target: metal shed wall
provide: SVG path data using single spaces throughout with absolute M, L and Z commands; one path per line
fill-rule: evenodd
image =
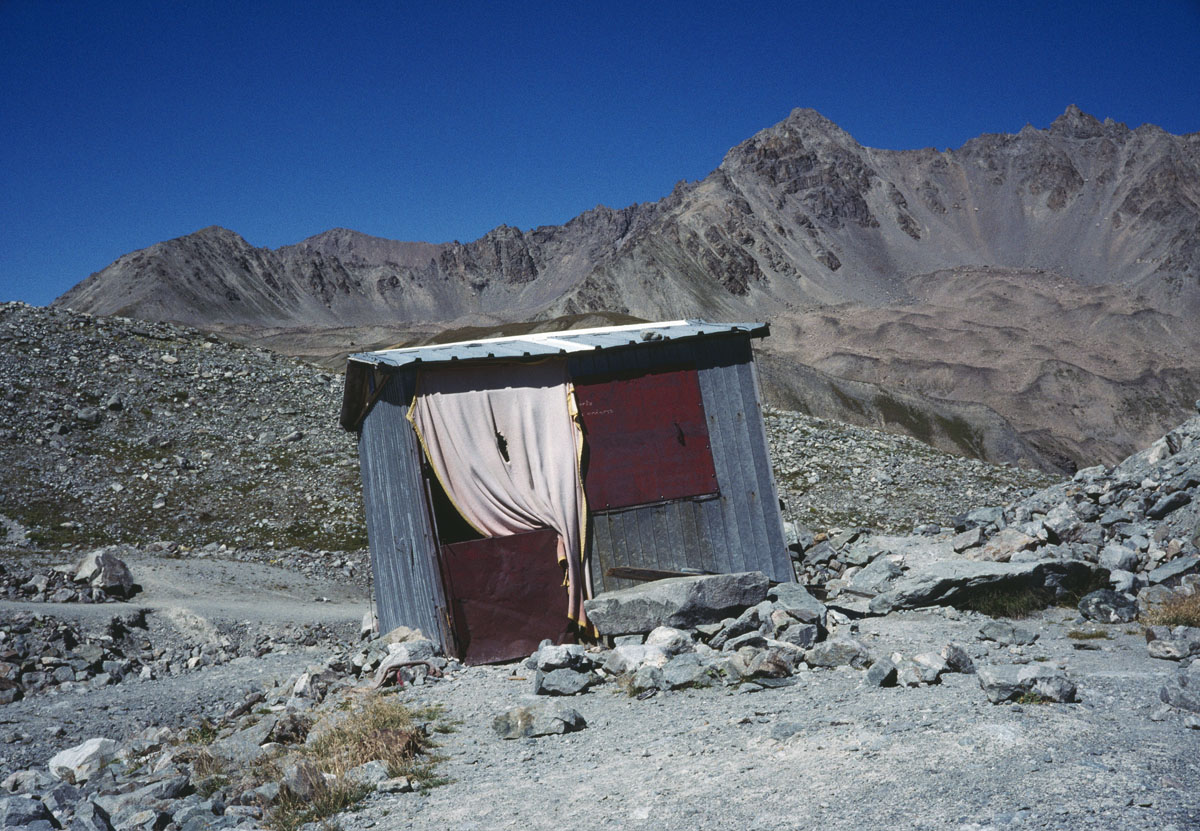
M 578 376 L 692 364 L 697 368 L 720 494 L 713 498 L 696 498 L 591 514 L 591 567 L 595 591 L 611 590 L 636 584 L 604 574 L 613 565 L 664 570 L 696 569 L 721 573 L 759 570 L 778 583 L 795 580 L 787 551 L 767 445 L 749 336 L 733 334 L 700 339 L 647 344 L 634 347 L 574 353 L 568 357 L 571 373 Z
M 446 608 L 436 546 L 421 471 L 421 451 L 406 414 L 415 383 L 415 370 L 397 371 L 385 385 L 380 396 L 362 424 L 359 442 L 366 519 L 375 585 L 376 608 L 381 633 L 401 625 L 417 627 L 452 653 L 452 642 L 442 610 Z

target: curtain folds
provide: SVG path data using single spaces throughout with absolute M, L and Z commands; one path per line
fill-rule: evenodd
M 422 370 L 409 416 L 436 475 L 456 508 L 477 531 L 488 537 L 509 535 L 542 527 L 553 528 L 559 535 L 558 561 L 564 564 L 570 619 L 587 626 L 582 601 L 592 595 L 590 572 L 584 560 L 586 504 L 579 469 L 584 438 L 565 361 L 554 359 L 535 363 L 480 364 Z

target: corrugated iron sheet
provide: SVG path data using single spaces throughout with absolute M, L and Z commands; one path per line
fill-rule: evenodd
M 386 632 L 402 624 L 419 629 L 449 652 L 454 650 L 445 614 L 446 604 L 438 565 L 437 552 L 421 471 L 421 456 L 416 437 L 405 417 L 415 380 L 412 373 L 398 373 L 383 389 L 370 418 L 363 423 L 359 442 L 366 518 L 380 631 Z
M 767 333 L 767 324 L 757 323 L 716 324 L 700 320 L 685 320 L 544 333 L 351 354 L 349 361 L 374 365 L 381 364 L 400 367 L 415 363 L 427 364 L 444 362 L 555 355 L 590 350 L 601 350 L 652 342 L 681 340 L 715 334 L 740 332 L 759 337 Z

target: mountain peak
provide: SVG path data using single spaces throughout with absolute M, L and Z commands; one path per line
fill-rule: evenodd
M 1055 119 L 1050 126 L 1049 130 L 1052 134 L 1063 135 L 1076 138 L 1088 138 L 1100 136 L 1104 133 L 1104 126 L 1098 119 L 1082 110 L 1076 104 L 1070 104 L 1064 113 Z

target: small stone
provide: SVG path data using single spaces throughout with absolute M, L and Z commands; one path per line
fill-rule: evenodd
M 547 700 L 530 706 L 518 707 L 509 710 L 495 719 L 493 725 L 494 730 L 501 738 L 508 739 L 528 738 L 554 734 L 561 734 L 580 730 L 586 727 L 586 722 L 579 712 L 557 701 Z
M 979 632 L 979 637 L 984 640 L 990 640 L 1002 645 L 1028 645 L 1034 643 L 1037 639 L 1038 635 L 1026 629 L 1017 626 L 1007 621 L 991 621 L 982 627 Z

